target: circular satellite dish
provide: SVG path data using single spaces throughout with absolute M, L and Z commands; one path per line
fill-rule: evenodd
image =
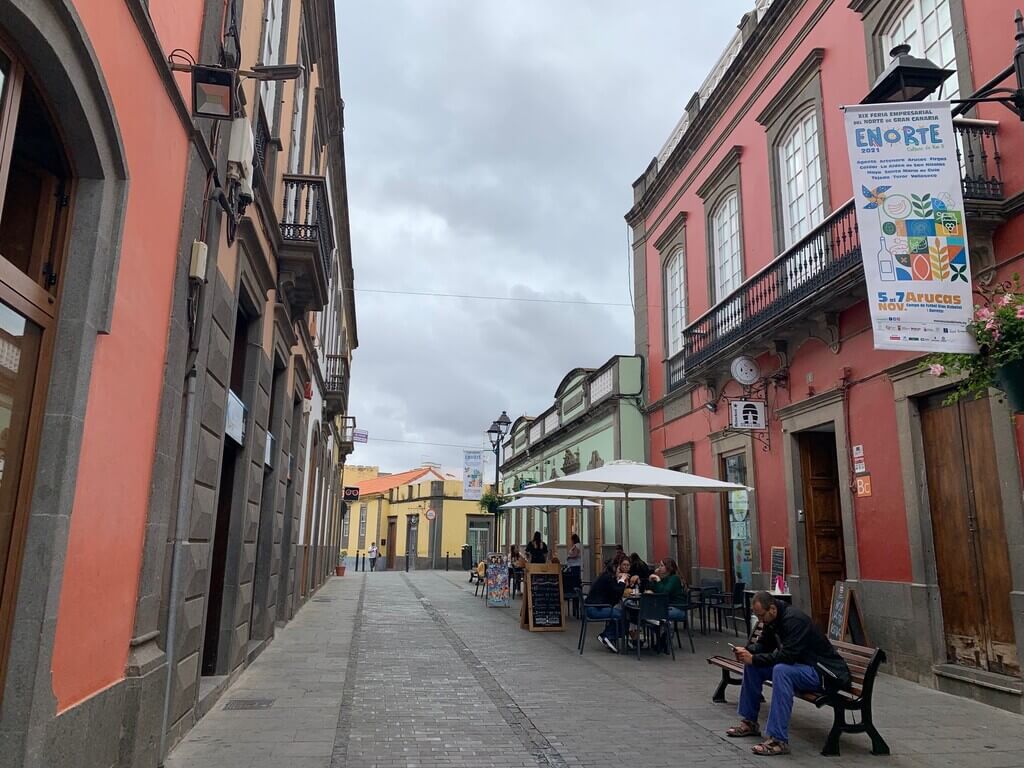
M 732 361 L 730 369 L 732 377 L 739 383 L 745 386 L 749 386 L 755 383 L 760 377 L 760 370 L 758 364 L 752 357 L 744 355 L 740 355 Z

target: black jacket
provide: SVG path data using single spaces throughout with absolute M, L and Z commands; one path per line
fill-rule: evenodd
M 625 584 L 618 582 L 615 576 L 603 571 L 592 584 L 585 600 L 585 604 L 596 605 L 609 605 L 613 606 L 619 603 L 625 589 Z
M 849 689 L 851 678 L 848 666 L 826 637 L 804 612 L 779 600 L 777 604 L 778 616 L 772 623 L 763 625 L 763 630 L 758 642 L 750 644 L 747 648 L 752 653 L 754 666 L 772 666 L 776 664 L 804 664 L 817 669 L 825 687 L 830 690 Z

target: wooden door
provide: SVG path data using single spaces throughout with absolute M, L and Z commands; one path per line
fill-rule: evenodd
M 386 561 L 388 570 L 393 570 L 395 567 L 395 550 L 396 544 L 397 522 L 395 518 L 391 518 L 388 522 L 386 552 Z
M 941 597 L 947 662 L 1004 674 L 1020 674 L 1010 602 L 1011 583 L 1009 561 L 989 403 L 987 398 L 944 407 L 941 395 L 921 402 L 920 414 L 937 575 Z
M 836 581 L 845 579 L 845 554 L 839 489 L 837 455 L 835 434 L 831 432 L 807 432 L 798 434 L 801 466 L 808 576 L 811 600 L 811 615 L 818 627 L 824 630 L 827 626 L 833 586 Z

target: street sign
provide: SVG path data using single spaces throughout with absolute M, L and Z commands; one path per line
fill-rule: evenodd
M 428 509 L 425 514 L 428 521 L 433 521 L 436 517 L 436 512 L 432 509 Z
M 730 404 L 730 426 L 735 429 L 754 430 L 766 430 L 766 402 L 754 400 L 732 400 Z
M 352 433 L 353 443 L 368 443 L 368 432 L 365 430 L 355 429 Z
M 359 487 L 344 487 L 343 492 L 343 501 L 357 501 L 360 496 L 360 491 Z

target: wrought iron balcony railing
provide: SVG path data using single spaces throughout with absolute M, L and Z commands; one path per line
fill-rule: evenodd
M 1004 198 L 1004 186 L 1002 177 L 1001 158 L 997 137 L 999 122 L 964 118 L 955 118 L 954 127 L 957 134 L 957 150 L 961 168 L 963 192 L 965 199 L 998 201 Z
M 670 392 L 685 383 L 687 368 L 696 368 L 742 339 L 749 336 L 822 289 L 842 274 L 859 267 L 861 260 L 860 242 L 855 217 L 854 201 L 851 200 L 835 212 L 812 232 L 751 278 L 685 329 L 683 351 L 670 360 L 668 366 L 668 383 Z
M 331 418 L 346 411 L 349 380 L 349 365 L 346 356 L 337 354 L 328 354 L 325 361 L 325 395 L 324 402 L 327 416 Z
M 318 243 L 324 273 L 329 273 L 330 263 L 334 245 L 325 178 L 317 176 L 289 175 L 283 177 L 284 189 L 283 214 L 281 222 L 282 237 L 287 240 Z
M 854 204 L 853 199 L 837 210 L 808 235 L 782 254 L 685 329 L 683 350 L 667 362 L 668 390 L 675 390 L 686 382 L 687 374 L 764 330 L 846 274 L 860 269 L 861 251 Z M 965 201 L 1000 201 L 1005 197 L 1000 154 L 997 140 L 998 122 L 956 117 L 954 123 Z

